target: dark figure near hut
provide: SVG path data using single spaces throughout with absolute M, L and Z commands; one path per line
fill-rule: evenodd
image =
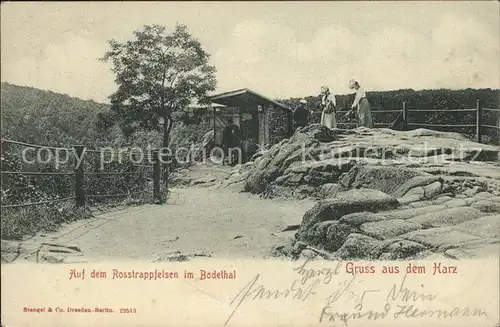
M 309 112 L 306 107 L 307 102 L 305 99 L 301 99 L 299 104 L 294 111 L 293 117 L 295 122 L 296 128 L 304 127 L 308 125 Z
M 223 136 L 223 140 L 224 154 L 228 161 L 229 165 L 233 166 L 236 164 L 235 155 L 236 154 L 240 155 L 241 153 L 240 145 L 241 141 L 241 133 L 239 127 L 235 125 L 232 118 L 229 118 L 227 121 L 228 123 L 224 130 Z

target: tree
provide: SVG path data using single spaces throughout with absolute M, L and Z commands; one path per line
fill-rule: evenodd
M 116 77 L 115 81 L 118 86 L 117 91 L 110 96 L 112 110 L 119 117 L 122 130 L 126 136 L 130 135 L 138 129 L 159 130 L 163 121 L 163 147 L 167 148 L 169 144 L 169 138 L 173 123 L 193 101 L 202 104 L 209 104 L 208 92 L 214 91 L 216 86 L 215 67 L 209 65 L 210 55 L 204 51 L 199 41 L 189 34 L 186 25 L 177 24 L 172 34 L 166 35 L 164 26 L 156 25 L 146 25 L 141 29 L 134 32 L 135 40 L 120 43 L 113 39 L 108 42 L 110 48 L 100 60 L 112 63 L 112 70 Z

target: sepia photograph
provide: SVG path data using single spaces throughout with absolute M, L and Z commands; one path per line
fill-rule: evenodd
M 346 325 L 380 326 L 387 315 L 395 326 L 420 325 L 422 320 L 401 320 L 403 316 L 433 319 L 435 326 L 492 326 L 498 322 L 498 263 L 500 259 L 500 8 L 496 1 L 381 1 L 133 2 L 81 2 L 2 2 L 1 9 L 1 257 L 3 285 L 10 285 L 2 297 L 2 326 L 27 326 L 39 320 L 47 325 L 76 326 L 75 317 L 86 312 L 102 314 L 85 322 L 91 325 L 170 326 L 198 326 L 200 317 L 210 311 L 206 324 L 279 326 Z M 97 305 L 75 304 L 79 292 L 95 301 L 99 288 L 149 293 L 141 304 L 153 310 L 149 298 L 160 280 L 191 280 L 193 295 L 175 291 L 179 303 L 195 303 L 196 321 L 185 318 L 154 318 L 151 311 L 148 320 L 123 320 L 139 311 L 139 306 L 119 304 L 122 295 L 108 293 Z M 345 288 L 330 294 L 325 305 L 315 298 L 294 312 L 305 320 L 281 320 L 270 313 L 295 311 L 289 304 L 261 304 L 254 299 L 290 297 L 302 300 L 328 289 L 329 279 L 340 273 L 343 277 L 383 279 L 389 290 L 352 291 L 351 299 L 343 299 Z M 402 287 L 413 273 L 420 292 L 429 278 L 440 293 L 467 288 L 464 280 L 479 280 L 474 295 L 447 307 L 433 296 Z M 14 278 L 40 270 L 31 302 L 27 284 L 16 290 Z M 362 305 L 365 292 L 386 292 L 370 313 Z M 283 293 L 262 282 L 274 278 L 293 282 Z M 221 287 L 209 296 L 198 284 L 209 279 Z M 407 306 L 412 290 L 414 306 L 419 296 L 428 308 L 422 312 Z M 216 301 L 228 302 L 219 320 L 211 309 Z M 149 286 L 126 286 L 125 281 L 151 280 Z M 206 307 L 193 296 L 211 299 Z M 249 300 L 247 317 L 239 306 Z M 48 292 L 49 284 L 61 288 L 55 293 Z M 480 296 L 486 292 L 494 297 L 491 302 Z M 388 277 L 397 278 L 398 292 Z M 341 310 L 332 302 L 344 300 Z M 245 266 L 246 259 L 259 266 Z

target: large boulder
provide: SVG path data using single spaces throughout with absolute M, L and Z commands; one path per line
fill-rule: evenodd
M 326 236 L 325 241 L 322 245 L 323 248 L 328 251 L 335 251 L 342 246 L 342 245 L 346 240 L 348 236 L 353 233 L 358 231 L 350 225 L 343 224 L 336 221 L 335 224 L 330 224 L 326 232 Z
M 495 238 L 500 239 L 500 215 L 498 214 L 496 215 L 492 215 L 468 221 L 462 223 L 455 226 L 454 225 L 454 229 L 460 231 L 464 232 L 483 238 Z
M 410 222 L 416 223 L 421 225 L 425 228 L 442 227 L 456 225 L 460 223 L 478 218 L 484 215 L 482 212 L 477 209 L 468 207 L 459 207 L 457 208 L 452 208 L 444 210 L 437 212 L 428 213 L 417 216 L 408 220 Z
M 291 186 L 300 185 L 304 178 L 304 174 L 302 173 L 291 173 L 278 177 L 274 182 L 278 185 L 286 185 Z
M 264 197 L 268 199 L 279 198 L 288 198 L 293 197 L 294 191 L 294 189 L 287 186 L 277 185 L 272 185 L 268 186 L 263 194 Z
M 408 191 L 403 197 L 398 199 L 398 200 L 402 205 L 409 204 L 425 199 L 425 189 L 422 187 L 415 187 Z
M 299 199 L 299 200 L 310 197 L 315 197 L 317 194 L 317 190 L 315 187 L 308 185 L 300 185 L 293 190 L 293 197 Z
M 350 234 L 358 231 L 350 225 L 340 223 L 334 220 L 330 220 L 328 221 L 324 221 L 317 223 L 303 233 L 299 239 L 301 241 L 326 250 L 329 251 L 335 251 L 340 248 Z
M 485 148 L 481 149 L 473 148 L 466 149 L 462 152 L 460 153 L 461 155 L 461 160 L 467 161 L 471 160 L 478 161 L 499 161 L 500 157 L 500 152 L 498 148 L 499 147 L 492 147 L 490 148 Z
M 304 182 L 309 185 L 314 186 L 320 186 L 327 183 L 332 183 L 337 181 L 337 179 L 335 175 L 331 173 L 328 172 L 312 171 L 309 174 L 304 177 Z
M 443 154 L 452 154 L 453 150 L 453 149 L 450 148 L 436 147 L 429 148 L 425 146 L 423 147 L 417 147 L 413 148 L 409 151 L 408 155 L 412 157 L 428 157 L 437 156 Z
M 426 199 L 433 199 L 439 195 L 440 195 L 443 187 L 443 185 L 441 181 L 436 181 L 432 183 L 427 185 L 428 186 L 423 187 L 425 192 L 424 194 Z
M 419 243 L 434 249 L 438 249 L 442 247 L 456 246 L 458 244 L 467 243 L 472 241 L 476 241 L 480 240 L 480 237 L 469 234 L 469 233 L 457 230 L 452 227 L 441 227 L 437 228 L 434 228 L 414 231 L 400 236 L 400 238 Z
M 391 194 L 398 198 L 401 198 L 407 194 L 412 188 L 420 187 L 424 188 L 424 195 L 425 193 L 425 187 L 432 184 L 437 182 L 442 183 L 443 179 L 439 176 L 435 176 L 427 173 L 424 175 L 416 176 L 398 185 L 398 188 Z M 428 188 L 428 193 L 432 193 L 433 197 L 440 193 Z M 441 187 L 438 188 L 441 189 Z M 438 184 L 433 184 L 436 185 Z
M 353 165 L 348 162 L 322 162 L 325 153 L 329 153 L 330 149 L 327 143 L 331 142 L 337 139 L 337 134 L 342 134 L 342 131 L 334 131 L 318 124 L 313 124 L 303 128 L 299 128 L 291 138 L 284 140 L 267 150 L 260 153 L 258 158 L 254 156 L 255 164 L 245 183 L 244 190 L 253 193 L 262 193 L 269 185 L 284 175 L 278 182 L 283 185 L 287 183 L 294 184 L 300 184 L 303 182 L 313 186 L 318 186 L 329 182 L 333 182 L 337 180 L 341 173 L 348 170 Z
M 351 190 L 339 193 L 333 198 L 319 201 L 309 210 L 304 214 L 301 226 L 297 234 L 298 237 L 313 225 L 319 222 L 329 220 L 337 220 L 343 216 L 351 213 L 364 211 L 375 212 L 393 209 L 399 206 L 399 202 L 394 198 L 389 195 L 377 190 L 363 189 Z
M 372 251 L 382 242 L 371 237 L 357 233 L 351 233 L 347 238 L 341 247 L 338 249 L 336 253 L 340 258 L 345 260 L 350 259 L 370 259 Z
M 319 194 L 322 198 L 328 198 L 335 197 L 341 190 L 341 186 L 340 188 L 339 184 L 333 183 L 327 183 L 323 185 L 322 185 L 320 189 Z
M 374 222 L 383 220 L 388 219 L 382 214 L 377 214 L 370 212 L 363 211 L 361 212 L 357 212 L 350 214 L 345 215 L 339 219 L 339 222 L 349 224 L 353 226 L 359 226 L 365 223 L 370 222 Z
M 317 140 L 321 142 L 330 142 L 335 140 L 335 132 L 324 126 L 319 124 L 312 124 L 298 129 L 295 133 L 290 140 L 291 143 L 300 143 L 312 139 Z
M 463 135 L 459 133 L 451 132 L 447 132 L 437 131 L 423 128 L 419 128 L 414 130 L 406 132 L 405 132 L 408 137 L 416 138 L 427 137 L 450 139 L 462 141 L 468 141 L 468 139 Z
M 431 205 L 429 206 L 419 207 L 415 208 L 411 208 L 396 210 L 389 212 L 383 214 L 386 219 L 409 219 L 423 214 L 430 213 L 439 212 L 447 208 L 445 205 Z
M 491 257 L 498 258 L 500 255 L 500 245 L 498 241 L 497 243 L 483 244 L 467 244 L 459 247 L 451 248 L 445 251 L 445 255 L 450 258 L 457 259 L 471 259 Z
M 371 256 L 383 260 L 401 260 L 411 258 L 424 251 L 427 250 L 427 247 L 417 242 L 410 241 L 402 239 L 391 239 L 385 241 L 381 243 L 372 251 Z
M 299 255 L 300 251 L 301 250 L 297 250 L 295 246 L 296 242 L 292 239 L 288 239 L 283 243 L 285 244 L 278 245 L 274 247 L 270 250 L 270 256 L 275 257 L 294 257 Z
M 393 220 L 385 220 L 374 222 L 368 222 L 363 224 L 359 227 L 362 232 L 367 235 L 377 239 L 383 240 L 393 238 L 399 235 L 414 231 L 422 228 L 422 225 L 411 221 L 412 220 L 404 220 L 397 219 Z
M 443 204 L 446 208 L 452 208 L 463 207 L 468 205 L 467 201 L 464 199 L 459 198 L 455 198 Z
M 478 201 L 472 204 L 471 207 L 472 207 L 486 213 L 500 213 L 500 201 L 492 201 L 488 199 L 489 200 L 484 200 Z
M 391 195 L 403 185 L 407 181 L 417 176 L 431 176 L 430 174 L 424 173 L 419 171 L 401 167 L 365 165 L 359 164 L 351 169 L 350 171 L 341 178 L 340 183 L 344 188 L 365 188 L 376 189 Z
M 249 175 L 245 183 L 244 190 L 253 193 L 262 193 L 270 183 L 275 181 L 279 177 L 280 177 L 288 166 L 294 162 L 291 158 L 297 161 L 301 160 L 303 149 L 303 147 L 309 147 L 311 142 L 307 144 L 293 143 L 285 143 L 281 148 L 277 149 L 273 147 L 270 151 L 263 156 L 258 165 Z
M 294 162 L 288 166 L 288 168 L 283 172 L 284 176 L 301 176 L 300 180 L 295 180 L 287 179 L 287 184 L 291 181 L 294 183 L 306 183 L 314 186 L 318 186 L 330 183 L 336 183 L 341 175 L 350 170 L 355 163 L 355 160 L 339 159 L 327 159 L 323 160 L 317 160 Z
M 500 201 L 500 198 L 498 197 L 494 197 L 491 193 L 487 192 L 480 192 L 476 194 L 472 197 L 472 198 L 477 201 L 485 200 L 496 201 Z

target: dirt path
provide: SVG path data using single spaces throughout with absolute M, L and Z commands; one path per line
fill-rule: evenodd
M 135 260 L 155 261 L 169 253 L 179 251 L 184 254 L 205 253 L 212 257 L 237 258 L 266 257 L 273 246 L 283 242 L 284 238 L 292 236 L 293 232 L 279 232 L 289 225 L 299 225 L 304 212 L 313 206 L 313 201 L 264 200 L 251 195 L 230 190 L 210 188 L 184 188 L 172 190 L 172 196 L 166 205 L 145 205 L 105 214 L 95 218 L 70 224 L 53 234 L 36 236 L 23 245 L 34 249 L 39 244 L 46 242 L 78 247 L 82 250 L 84 261 Z

